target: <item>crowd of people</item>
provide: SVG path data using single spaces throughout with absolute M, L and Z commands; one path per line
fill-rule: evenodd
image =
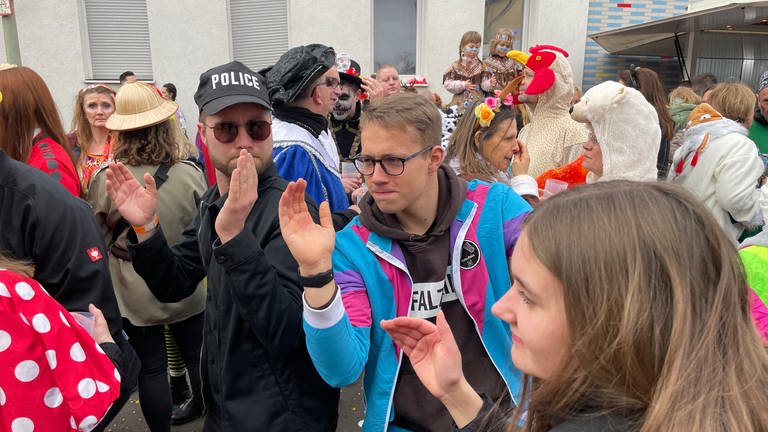
M 635 65 L 580 94 L 565 50 L 549 44 L 514 51 L 514 32 L 500 28 L 481 60 L 481 34 L 466 31 L 443 77 L 443 88 L 454 96 L 445 106 L 438 95 L 401 84 L 396 67 L 383 63 L 372 77 L 362 73 L 360 63 L 320 43 L 289 48 L 273 65 L 258 72 L 235 60 L 202 72 L 194 98 L 200 113 L 194 131 L 176 102 L 178 88 L 171 82 L 156 88 L 125 71 L 117 88 L 96 82 L 76 92 L 71 132 L 66 132 L 44 79 L 26 66 L 0 65 L 0 358 L 8 367 L 0 376 L 0 430 L 103 430 L 136 389 L 149 430 L 159 432 L 204 416 L 204 430 L 334 431 L 338 427 L 340 389 L 362 378 L 365 397 L 364 431 L 551 431 L 768 430 L 768 276 L 768 185 L 768 71 L 754 89 L 737 82 L 718 83 L 712 74 L 699 75 L 666 93 L 657 72 Z

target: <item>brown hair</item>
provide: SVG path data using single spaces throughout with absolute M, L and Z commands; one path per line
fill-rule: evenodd
M 433 146 L 440 145 L 442 129 L 441 118 L 435 105 L 426 98 L 418 94 L 412 93 L 401 93 L 372 100 L 367 110 L 363 111 L 360 122 L 361 130 L 372 124 L 385 128 L 396 130 L 401 130 L 409 128 L 420 138 L 424 146 L 429 145 Z
M 62 147 L 76 166 L 71 146 L 67 138 L 53 98 L 47 86 L 41 77 L 32 69 L 22 66 L 16 66 L 0 71 L 0 91 L 3 97 L 0 107 L 0 149 L 4 150 L 10 157 L 24 163 L 28 161 L 32 146 L 33 135 L 35 128 L 39 128 L 49 137 Z
M 179 127 L 173 120 L 169 119 L 161 123 L 144 128 L 127 131 L 120 131 L 114 153 L 114 160 L 133 166 L 171 164 L 179 159 L 180 148 L 183 144 L 183 138 Z
M 512 30 L 507 28 L 500 28 L 497 33 L 495 37 L 490 41 L 489 46 L 489 56 L 496 55 L 496 49 L 499 43 L 502 42 L 501 36 L 503 35 L 508 37 L 508 39 L 502 41 L 510 44 L 511 49 L 514 37 L 514 34 Z
M 707 430 L 751 432 L 768 430 L 768 356 L 752 322 L 745 276 L 735 247 L 700 200 L 677 185 L 661 182 L 614 181 L 573 188 L 541 203 L 528 219 L 524 232 L 537 258 L 562 283 L 567 322 L 572 336 L 570 354 L 552 380 L 523 379 L 525 396 L 529 397 L 525 431 L 547 431 L 555 420 L 577 415 L 591 416 L 612 415 L 627 421 L 631 430 L 650 431 Z M 562 214 L 579 214 L 564 223 Z
M 756 101 L 756 96 L 749 87 L 740 83 L 722 83 L 716 85 L 712 88 L 708 98 L 708 103 L 723 116 L 739 123 L 743 123 L 752 119 L 754 112 Z
M 8 270 L 22 275 L 28 277 L 32 278 L 34 275 L 34 266 L 31 262 L 23 260 L 19 260 L 13 259 L 0 250 L 0 269 Z
M 697 104 L 701 103 L 701 98 L 689 87 L 679 86 L 671 91 L 668 96 L 669 102 L 671 104 L 676 100 L 683 103 L 693 104 Z
M 662 139 L 671 140 L 675 132 L 675 128 L 674 121 L 668 111 L 667 106 L 664 89 L 660 79 L 657 73 L 651 69 L 640 67 L 636 67 L 634 73 L 637 85 L 636 89 L 640 91 L 646 99 L 656 110 L 659 118 L 659 123 L 662 134 Z
M 116 92 L 111 88 L 104 84 L 91 84 L 82 89 L 78 94 L 75 101 L 72 123 L 72 131 L 76 136 L 78 144 L 82 150 L 82 154 L 85 155 L 93 138 L 93 134 L 85 112 L 84 105 L 85 97 L 90 94 L 96 93 L 110 96 L 114 107 L 115 103 L 115 96 Z
M 462 49 L 464 46 L 470 43 L 481 43 L 482 38 L 478 32 L 474 31 L 466 31 L 462 36 L 459 46 L 459 59 L 461 59 Z M 478 53 L 478 59 L 479 57 L 479 51 Z
M 516 127 L 516 110 L 512 107 L 503 106 L 487 127 L 482 127 L 474 113 L 475 108 L 485 101 L 477 101 L 467 108 L 460 119 L 450 139 L 446 156 L 446 160 L 450 161 L 455 159 L 458 163 L 460 174 L 467 179 L 478 179 L 490 182 L 500 181 L 499 170 L 494 167 L 482 157 L 482 150 L 475 144 L 474 135 L 480 131 L 480 147 L 484 145 L 487 139 L 498 131 L 500 126 L 507 120 L 514 120 L 508 124 L 508 128 Z

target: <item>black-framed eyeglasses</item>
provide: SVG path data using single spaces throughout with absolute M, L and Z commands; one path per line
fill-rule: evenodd
M 241 126 L 245 128 L 246 133 L 254 140 L 258 141 L 262 141 L 268 138 L 271 134 L 271 122 L 260 120 L 251 120 L 242 125 L 234 122 L 224 121 L 211 125 L 205 123 L 205 126 L 212 129 L 216 139 L 222 143 L 232 143 L 237 137 Z
M 404 172 L 405 164 L 408 161 L 426 152 L 435 146 L 427 146 L 416 152 L 405 157 L 387 156 L 380 159 L 375 159 L 371 157 L 363 155 L 359 155 L 352 159 L 354 160 L 355 167 L 360 174 L 365 176 L 369 176 L 373 174 L 375 169 L 376 163 L 379 163 L 386 174 L 392 176 L 399 176 Z
M 331 89 L 335 89 L 339 87 L 341 83 L 339 79 L 334 77 L 325 77 L 324 82 L 323 82 L 317 85 L 324 85 L 331 88 Z

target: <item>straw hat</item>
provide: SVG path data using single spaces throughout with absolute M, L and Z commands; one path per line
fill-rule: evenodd
M 116 94 L 116 110 L 108 119 L 106 125 L 107 129 L 118 131 L 126 131 L 144 128 L 163 122 L 175 114 L 178 108 L 177 103 L 163 99 L 154 87 L 140 82 L 124 84 Z

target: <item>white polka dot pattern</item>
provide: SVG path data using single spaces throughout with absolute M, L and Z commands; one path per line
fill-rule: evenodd
M 44 314 L 40 313 L 34 316 L 32 320 L 32 325 L 35 330 L 40 333 L 46 333 L 50 331 L 51 325 L 47 318 Z
M 5 332 L 7 331 L 0 330 L 0 352 L 2 352 L 9 348 L 11 344 L 12 339 L 9 333 Z
M 24 300 L 30 300 L 34 297 L 35 293 L 32 287 L 26 282 L 20 282 L 15 285 L 15 290 L 18 295 Z
M 76 344 L 73 344 L 70 350 L 70 356 L 74 361 L 79 362 L 84 362 L 86 359 L 86 357 L 82 347 L 79 343 L 74 343 Z
M 88 416 L 81 421 L 79 427 L 79 431 L 88 432 L 89 432 L 94 429 L 98 422 L 98 419 L 94 416 Z
M 46 392 L 44 396 L 44 402 L 47 407 L 51 408 L 55 408 L 59 406 L 63 403 L 63 397 L 58 387 L 53 387 Z
M 106 384 L 100 381 L 96 380 L 96 384 L 98 391 L 102 393 L 108 391 L 110 387 Z
M 51 370 L 55 370 L 57 363 L 56 352 L 53 350 L 48 350 L 45 352 L 45 356 Z
M 11 432 L 34 432 L 34 424 L 31 419 L 24 417 L 14 419 L 11 425 Z
M 65 317 L 64 313 L 60 311 L 59 310 L 59 314 L 60 318 L 62 321 L 67 327 L 71 327 L 69 323 Z
M 60 305 L 35 281 L 10 271 L 0 271 L 0 385 L 0 432 L 92 431 L 118 397 L 120 388 L 119 376 L 114 365 L 84 328 L 71 324 L 71 314 Z
M 26 360 L 21 362 L 16 366 L 15 371 L 15 375 L 18 380 L 22 382 L 29 382 L 33 380 L 38 376 L 39 372 L 39 368 L 36 362 L 32 360 Z
M 86 399 L 90 399 L 96 392 L 97 388 L 94 380 L 90 378 L 82 379 L 78 385 L 78 392 L 80 396 Z

